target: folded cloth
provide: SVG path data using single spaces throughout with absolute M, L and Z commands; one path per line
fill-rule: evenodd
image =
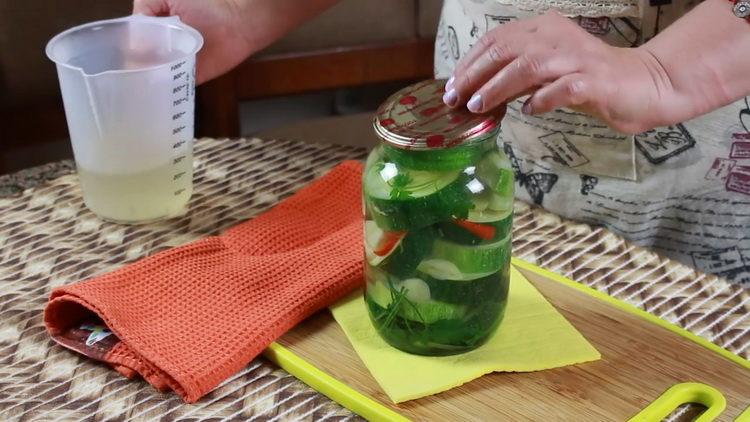
M 232 374 L 241 369 L 275 339 L 307 316 L 333 303 L 362 284 L 362 258 L 361 163 L 346 162 L 260 216 L 231 228 L 222 235 L 210 237 L 148 257 L 110 273 L 85 282 L 54 289 L 45 310 L 45 324 L 53 339 L 62 345 L 88 356 L 108 363 L 128 377 L 138 374 L 159 390 L 173 390 L 188 402 L 194 402 Z
M 403 352 L 391 347 L 380 338 L 369 319 L 361 291 L 356 292 L 330 308 L 335 319 L 340 325 L 362 361 L 387 395 L 394 403 L 398 403 L 445 391 L 491 372 L 524 372 L 541 370 L 598 360 L 602 356 L 534 287 L 519 271 L 512 267 L 508 303 L 503 321 L 495 335 L 485 344 L 477 349 L 460 355 L 437 357 L 418 356 Z

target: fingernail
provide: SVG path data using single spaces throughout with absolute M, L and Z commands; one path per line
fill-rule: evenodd
M 450 89 L 449 91 L 444 94 L 442 98 L 444 103 L 450 106 L 454 106 L 456 104 L 457 100 L 457 94 L 455 90 L 456 89 Z
M 474 94 L 471 98 L 467 103 L 467 107 L 470 111 L 475 112 L 475 113 L 480 112 L 482 104 L 481 94 Z
M 445 86 L 445 90 L 447 91 L 451 91 L 453 88 L 453 84 L 455 80 L 455 76 L 451 76 L 451 77 L 447 82 Z
M 521 112 L 526 115 L 531 115 L 533 111 L 529 100 L 525 101 L 522 107 Z

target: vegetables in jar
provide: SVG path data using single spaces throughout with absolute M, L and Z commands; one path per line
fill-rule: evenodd
M 379 334 L 391 345 L 407 352 L 426 355 L 445 355 L 465 352 L 481 345 L 494 333 L 502 319 L 508 295 L 514 179 L 512 166 L 496 143 L 500 115 L 474 115 L 464 110 L 449 109 L 440 102 L 444 81 L 431 80 L 403 89 L 387 100 L 379 110 L 374 122 L 375 129 L 382 141 L 369 155 L 363 174 L 366 285 L 365 298 L 371 319 Z

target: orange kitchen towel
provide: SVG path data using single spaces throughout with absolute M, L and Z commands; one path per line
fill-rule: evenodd
M 327 174 L 260 216 L 231 228 L 222 235 L 210 237 L 162 252 L 91 280 L 55 289 L 51 294 L 44 317 L 47 330 L 58 343 L 90 357 L 107 362 L 119 372 L 129 377 L 138 374 L 159 390 L 174 390 L 187 402 L 195 402 L 225 379 L 245 366 L 273 341 L 307 316 L 335 302 L 362 283 L 362 215 L 360 197 L 361 163 L 350 161 L 341 164 Z

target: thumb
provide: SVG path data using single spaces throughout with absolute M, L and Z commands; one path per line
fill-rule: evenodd
M 170 10 L 167 0 L 134 0 L 133 5 L 133 14 L 142 14 L 150 16 L 160 16 L 169 15 Z

